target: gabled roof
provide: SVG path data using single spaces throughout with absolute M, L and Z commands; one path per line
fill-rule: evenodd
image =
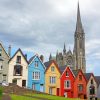
M 93 73 L 84 73 L 85 76 L 87 81 L 89 80 L 92 74 Z
M 10 58 L 10 57 L 3 46 L 3 45 L 0 41 L 0 44 L 8 57 Z
M 61 74 L 63 73 L 67 66 L 65 65 L 66 66 L 61 66 L 59 67 Z
M 77 69 L 79 70 L 74 70 L 72 71 L 74 74 L 76 78 L 77 78 L 77 77 L 79 73 L 80 72 L 81 72 L 83 76 L 86 81 L 87 82 L 86 78 L 84 74 L 81 69 Z
M 18 52 L 22 52 L 21 53 L 27 63 L 28 65 L 28 62 L 25 56 L 20 48 L 16 51 L 16 52 L 11 58 L 9 61 L 10 62 L 15 56 Z
M 74 78 L 75 76 L 72 71 L 70 67 L 66 65 L 64 66 L 60 66 L 59 68 L 62 75 L 61 74 L 61 78 L 64 72 L 65 72 L 68 67 L 71 72 Z
M 35 55 L 29 59 L 29 66 L 32 62 L 32 60 L 33 62 L 35 58 L 38 57 L 44 68 L 45 69 L 46 69 L 44 64 L 41 60 L 39 56 L 37 54 Z
M 75 76 L 76 78 L 80 70 L 72 70 L 72 71 Z
M 35 55 L 29 59 L 29 63 L 31 63 L 31 62 L 35 57 Z
M 46 67 L 46 71 L 45 72 L 48 70 L 52 63 L 53 63 L 57 66 L 56 67 L 60 74 L 62 73 L 60 71 L 58 65 L 54 60 L 50 60 L 50 61 L 44 63 L 45 67 Z
M 96 81 L 98 86 L 100 85 L 100 76 L 95 76 Z

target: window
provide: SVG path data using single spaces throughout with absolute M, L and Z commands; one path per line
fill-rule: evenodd
M 95 93 L 95 87 L 90 87 L 90 95 L 94 95 Z
M 55 84 L 56 82 L 56 77 L 51 77 L 50 75 L 49 81 L 50 79 L 50 84 Z
M 70 88 L 71 87 L 70 84 L 70 80 L 66 80 L 64 83 L 64 87 L 66 88 Z
M 17 85 L 17 79 L 13 79 L 12 82 L 13 83 Z
M 35 67 L 38 67 L 38 61 L 35 61 Z
M 4 73 L 3 77 L 3 81 L 6 81 L 6 75 Z
M 51 69 L 52 72 L 56 71 L 55 70 L 54 66 L 52 66 Z
M 21 64 L 21 56 L 17 56 L 17 61 L 15 62 Z
M 2 55 L 2 49 L 0 49 L 0 58 Z
M 0 64 L 0 70 L 4 69 L 3 68 L 2 64 L 1 66 Z
M 69 74 L 67 70 L 66 73 L 66 77 L 69 77 Z
M 83 85 L 81 84 L 79 84 L 78 89 L 79 91 L 83 91 Z
M 22 76 L 22 66 L 18 65 L 17 64 L 14 68 L 14 75 L 17 76 Z
M 33 79 L 35 80 L 39 80 L 40 78 L 40 72 L 33 72 Z
M 93 79 L 91 79 L 91 84 L 93 84 Z
M 81 82 L 82 78 L 82 75 L 79 75 L 79 79 Z

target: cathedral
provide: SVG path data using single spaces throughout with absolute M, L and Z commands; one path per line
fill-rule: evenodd
M 86 66 L 85 53 L 85 35 L 81 20 L 80 12 L 79 3 L 78 5 L 77 12 L 77 16 L 76 29 L 74 35 L 74 44 L 73 53 L 69 48 L 69 51 L 66 51 L 66 47 L 64 43 L 63 54 L 62 52 L 58 53 L 57 51 L 56 56 L 57 57 L 52 57 L 51 53 L 49 59 L 50 60 L 55 60 L 59 66 L 63 66 L 65 65 L 70 66 L 72 70 L 76 70 L 81 69 L 85 74 L 86 70 Z

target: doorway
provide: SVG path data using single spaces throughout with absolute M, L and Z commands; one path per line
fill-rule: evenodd
M 26 80 L 22 80 L 22 87 L 26 87 Z

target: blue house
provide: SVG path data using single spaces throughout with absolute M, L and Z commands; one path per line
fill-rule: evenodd
M 28 86 L 26 86 L 30 89 L 36 90 L 37 91 L 44 92 L 45 82 L 45 67 L 43 63 L 43 62 L 38 55 L 33 56 L 32 59 L 31 57 L 29 61 L 28 72 Z

